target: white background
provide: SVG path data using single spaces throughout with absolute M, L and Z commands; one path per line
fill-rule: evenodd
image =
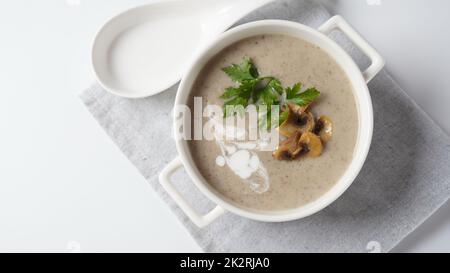
M 141 0 L 54 0 L 38 1 L 13 0 L 0 2 L 0 245 L 0 251 L 108 251 L 197 252 L 201 250 L 174 216 L 93 119 L 76 95 L 93 82 L 89 64 L 90 43 L 96 31 L 107 18 L 129 7 L 150 2 Z M 377 48 L 388 62 L 387 68 L 401 85 L 434 120 L 450 134 L 450 52 L 450 15 L 450 1 L 446 0 L 320 0 L 332 11 L 341 14 Z M 402 243 L 395 251 L 450 251 L 450 203 L 440 210 Z M 379 1 L 382 5 L 368 5 Z

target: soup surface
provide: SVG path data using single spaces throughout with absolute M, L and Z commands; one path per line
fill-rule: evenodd
M 192 140 L 188 142 L 192 157 L 198 169 L 208 183 L 225 198 L 238 205 L 259 210 L 280 210 L 296 208 L 314 201 L 333 187 L 351 162 L 358 131 L 358 120 L 356 104 L 351 84 L 345 73 L 327 53 L 315 45 L 294 37 L 282 35 L 266 35 L 252 37 L 235 43 L 218 54 L 209 62 L 198 76 L 191 93 L 192 97 L 202 97 L 203 106 L 210 105 L 223 105 L 223 100 L 219 98 L 225 88 L 234 84 L 221 69 L 233 63 L 239 64 L 245 56 L 252 58 L 260 73 L 264 75 L 272 75 L 280 79 L 284 86 L 291 86 L 299 81 L 306 87 L 315 86 L 321 93 L 310 112 L 315 114 L 326 115 L 333 120 L 333 138 L 325 145 L 322 156 L 315 158 L 304 157 L 298 160 L 286 161 L 275 159 L 270 151 L 253 151 L 264 170 L 264 174 L 268 180 L 268 187 L 263 190 L 255 190 L 250 184 L 227 165 L 222 158 L 223 150 L 216 141 Z

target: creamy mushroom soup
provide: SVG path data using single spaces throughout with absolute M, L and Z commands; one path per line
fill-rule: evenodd
M 292 143 L 298 143 L 298 155 L 314 152 L 319 156 L 304 156 L 294 160 L 294 152 L 289 149 L 282 150 L 278 155 L 271 151 L 262 151 L 257 143 L 224 143 L 219 141 L 197 140 L 189 140 L 189 146 L 192 157 L 199 171 L 208 183 L 220 194 L 235 204 L 248 208 L 262 210 L 282 210 L 300 207 L 317 199 L 333 187 L 343 174 L 351 162 L 358 131 L 358 118 L 356 105 L 351 84 L 345 73 L 327 53 L 315 45 L 294 37 L 282 35 L 263 35 L 249 38 L 238 42 L 225 49 L 208 62 L 197 78 L 191 93 L 192 98 L 201 96 L 203 105 L 224 105 L 222 96 L 226 88 L 235 84 L 222 69 L 233 64 L 239 64 L 245 58 L 251 58 L 261 75 L 270 75 L 279 79 L 283 86 L 292 86 L 298 82 L 302 83 L 303 88 L 313 87 L 320 91 L 320 95 L 308 109 L 316 125 L 307 132 L 300 130 L 294 134 L 282 135 L 283 124 L 279 129 L 282 141 L 289 135 Z M 320 134 L 316 124 L 328 119 L 332 120 L 333 127 L 331 140 Z M 305 127 L 309 115 L 300 126 Z M 320 151 L 314 147 L 315 143 L 320 146 Z M 287 155 L 289 160 L 281 160 Z M 288 119 L 284 124 L 290 125 Z M 293 110 L 285 107 L 285 111 Z

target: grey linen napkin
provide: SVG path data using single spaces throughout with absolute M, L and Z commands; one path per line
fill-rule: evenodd
M 172 136 L 171 123 L 171 112 L 177 87 L 172 88 L 161 94 L 145 99 L 133 100 L 116 97 L 106 92 L 97 84 L 82 93 L 81 97 L 90 112 L 173 211 L 203 249 L 208 252 L 362 252 L 375 251 L 388 252 L 443 204 L 450 195 L 450 139 L 405 93 L 386 72 L 382 71 L 369 85 L 374 105 L 375 124 L 373 143 L 367 161 L 356 181 L 341 198 L 321 212 L 301 220 L 283 223 L 265 223 L 248 220 L 230 213 L 226 214 L 204 229 L 197 229 L 158 184 L 158 174 L 177 154 Z M 331 16 L 322 6 L 312 1 L 292 0 L 275 2 L 251 14 L 240 23 L 261 19 L 285 19 L 299 22 L 317 28 Z M 173 179 L 176 186 L 199 211 L 205 212 L 214 205 L 202 196 L 183 172 L 178 172 Z M 332 36 L 348 51 L 361 67 L 367 66 L 367 60 L 338 32 Z

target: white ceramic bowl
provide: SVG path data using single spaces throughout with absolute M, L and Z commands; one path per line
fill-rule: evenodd
M 176 98 L 175 105 L 187 105 L 190 98 L 191 89 L 199 73 L 209 60 L 227 46 L 245 38 L 265 34 L 284 34 L 297 37 L 319 46 L 329 54 L 341 67 L 345 72 L 352 84 L 357 105 L 359 128 L 353 159 L 344 174 L 331 189 L 318 199 L 306 205 L 293 209 L 278 211 L 263 211 L 242 207 L 228 201 L 206 182 L 198 170 L 190 154 L 187 142 L 176 136 L 176 144 L 179 156 L 166 167 L 160 174 L 160 182 L 168 193 L 178 205 L 197 226 L 202 227 L 206 226 L 227 211 L 255 220 L 270 222 L 283 222 L 302 218 L 318 212 L 333 202 L 344 193 L 347 188 L 351 185 L 363 166 L 371 144 L 373 127 L 373 112 L 371 98 L 366 84 L 384 67 L 384 62 L 380 55 L 338 15 L 329 20 L 317 30 L 295 22 L 276 20 L 268 20 L 258 21 L 242 25 L 225 32 L 201 52 L 190 66 L 187 73 L 182 80 Z M 172 185 L 170 181 L 171 174 L 182 166 L 200 191 L 218 206 L 206 215 L 199 215 Z M 338 28 L 349 37 L 351 41 L 371 59 L 372 63 L 366 71 L 362 72 L 348 54 L 337 44 L 325 35 Z

